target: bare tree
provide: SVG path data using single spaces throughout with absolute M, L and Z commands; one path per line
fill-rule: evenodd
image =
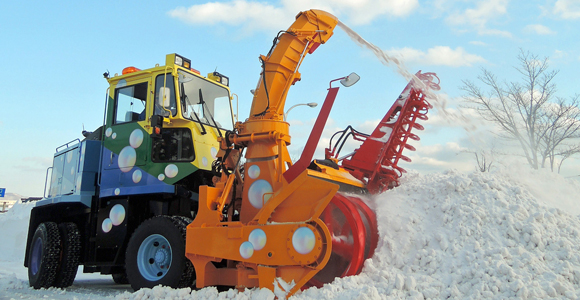
M 476 161 L 477 166 L 477 170 L 481 172 L 489 172 L 493 165 L 495 157 L 498 153 L 495 149 L 495 145 L 493 145 L 491 149 L 469 150 L 465 150 L 461 152 L 474 154 Z
M 466 94 L 464 98 L 484 119 L 493 123 L 500 128 L 500 137 L 517 140 L 530 166 L 535 169 L 546 167 L 546 161 L 550 164 L 552 171 L 558 161 L 557 157 L 561 157 L 559 169 L 563 160 L 580 151 L 580 146 L 571 144 L 572 139 L 580 137 L 580 112 L 577 94 L 568 101 L 555 96 L 556 86 L 553 81 L 559 71 L 549 70 L 548 58 L 540 59 L 535 55 L 520 50 L 518 57 L 519 65 L 515 68 L 521 75 L 521 82 L 499 82 L 496 76 L 486 69 L 482 69 L 482 73 L 478 78 L 486 87 L 488 91 L 484 92 L 479 86 L 470 81 L 463 81 L 462 89 Z
M 481 161 L 477 152 L 474 152 L 476 158 L 477 166 L 478 164 L 479 171 L 484 172 L 488 171 L 489 172 L 492 166 L 493 162 L 494 161 L 490 161 L 487 157 L 485 153 L 480 153 L 481 155 Z

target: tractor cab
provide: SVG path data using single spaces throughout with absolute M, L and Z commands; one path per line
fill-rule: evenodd
M 224 136 L 226 130 L 233 130 L 233 114 L 229 86 L 229 78 L 217 72 L 210 73 L 207 77 L 201 76 L 199 71 L 192 68 L 190 60 L 177 54 L 168 54 L 164 65 L 143 70 L 133 67 L 124 68 L 122 74 L 107 78 L 110 85 L 104 126 L 101 186 L 100 197 L 147 194 L 152 193 L 175 193 L 175 187 L 177 183 L 199 170 L 211 171 L 212 164 L 216 157 L 219 147 L 218 138 Z
M 163 116 L 168 124 L 173 120 L 188 120 L 212 127 L 231 130 L 233 126 L 233 116 L 229 86 L 229 78 L 217 72 L 209 73 L 207 77 L 201 76 L 199 71 L 192 68 L 190 60 L 176 54 L 169 54 L 166 58 L 166 65 L 146 70 L 130 67 L 124 68 L 121 75 L 115 74 L 114 78 L 108 78 L 111 88 L 111 96 L 114 100 L 114 119 L 106 119 L 114 124 L 138 121 L 150 121 L 152 115 Z

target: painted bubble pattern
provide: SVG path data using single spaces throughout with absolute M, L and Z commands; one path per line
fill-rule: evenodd
M 239 250 L 240 254 L 244 259 L 248 259 L 249 258 L 253 255 L 254 249 L 252 243 L 251 243 L 247 241 L 241 244 Z
M 122 172 L 128 172 L 135 166 L 136 160 L 136 153 L 135 149 L 129 146 L 125 146 L 121 151 L 118 158 L 118 163 L 119 167 Z
M 163 174 L 159 174 L 158 176 L 158 180 L 163 181 L 165 179 L 165 175 Z
M 306 227 L 302 227 L 294 232 L 292 239 L 292 244 L 294 248 L 298 253 L 302 254 L 306 254 L 310 253 L 313 249 L 315 245 L 315 236 L 313 232 L 310 228 Z
M 273 191 L 272 187 L 268 181 L 262 179 L 258 180 L 251 184 L 250 188 L 248 190 L 248 197 L 251 204 L 255 208 L 259 209 L 263 207 L 263 203 L 267 202 L 272 195 L 264 195 Z
M 134 171 L 132 175 L 132 180 L 134 183 L 138 183 L 140 182 L 142 178 L 142 174 L 141 170 L 138 170 L 138 169 Z
M 250 234 L 248 240 L 249 238 L 249 241 L 252 245 L 254 250 L 259 250 L 263 249 L 266 243 L 267 239 L 265 232 L 261 229 L 254 229 Z
M 251 179 L 255 179 L 259 177 L 260 173 L 260 169 L 259 166 L 255 165 L 253 165 L 249 167 L 248 171 L 248 175 Z
M 178 173 L 178 167 L 174 164 L 170 164 L 166 166 L 165 171 L 165 175 L 169 178 L 174 178 Z
M 135 129 L 131 134 L 129 139 L 129 143 L 131 147 L 136 149 L 137 148 L 142 144 L 143 140 L 143 131 L 139 129 Z
M 111 230 L 113 225 L 111 219 L 109 218 L 107 218 L 103 221 L 102 226 L 102 231 L 106 233 L 107 233 Z
M 112 208 L 109 214 L 109 218 L 114 226 L 120 225 L 124 220 L 125 218 L 125 209 L 123 205 L 121 204 L 117 204 L 112 207 Z

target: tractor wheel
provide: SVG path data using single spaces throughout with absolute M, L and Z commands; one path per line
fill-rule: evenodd
M 123 273 L 118 273 L 112 274 L 112 278 L 116 284 L 128 284 L 129 282 L 128 277 L 127 279 L 127 275 L 124 271 Z
M 181 216 L 176 216 L 172 217 L 175 218 L 185 223 L 185 226 L 189 225 L 193 220 L 189 217 Z
M 58 225 L 53 222 L 48 222 L 44 223 L 41 223 L 37 228 L 32 239 L 29 254 L 28 276 L 30 286 L 36 289 L 44 288 L 48 288 L 52 286 L 55 280 L 59 263 L 61 240 Z
M 191 287 L 195 278 L 195 274 L 192 263 L 185 256 L 185 247 L 186 225 L 183 221 L 175 217 L 165 216 L 156 216 L 142 223 L 135 231 L 129 241 L 126 253 L 126 271 L 129 282 L 134 290 L 142 288 L 151 288 L 158 285 L 162 285 L 177 288 Z
M 68 222 L 59 224 L 59 229 L 62 240 L 62 250 L 60 262 L 55 281 L 53 286 L 61 288 L 68 287 L 72 285 L 76 276 L 78 268 L 81 248 L 80 233 L 75 223 Z

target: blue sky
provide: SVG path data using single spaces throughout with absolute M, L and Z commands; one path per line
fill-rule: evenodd
M 0 141 L 0 187 L 7 187 L 7 192 L 30 196 L 42 196 L 46 169 L 51 166 L 55 148 L 80 136 L 82 129 L 93 130 L 102 124 L 107 83 L 102 76 L 103 72 L 120 73 L 124 67 L 133 66 L 143 69 L 164 63 L 165 54 L 178 53 L 192 60 L 192 66 L 204 74 L 216 70 L 230 77 L 232 91 L 239 95 L 239 112 L 242 120 L 248 116 L 251 98 L 249 90 L 255 87 L 260 72 L 259 55 L 266 54 L 276 33 L 289 27 L 298 11 L 314 8 L 329 11 L 367 40 L 402 60 L 409 71 L 436 72 L 441 80 L 440 100 L 445 101 L 446 111 L 456 113 L 462 94 L 459 88 L 463 79 L 475 80 L 481 68 L 487 68 L 505 80 L 516 80 L 518 75 L 514 68 L 520 48 L 550 59 L 551 68 L 561 70 L 556 79 L 559 97 L 569 97 L 579 92 L 577 71 L 580 65 L 580 0 L 526 1 L 490 0 L 484 1 L 450 0 L 417 1 L 409 0 L 367 0 L 363 1 L 301 0 L 263 1 L 238 0 L 234 1 L 66 1 L 3 1 L 0 5 L 0 61 L 3 71 L 0 75 Z M 337 28 L 333 37 L 305 60 L 301 68 L 302 81 L 291 87 L 286 108 L 298 103 L 315 102 L 322 103 L 330 80 L 355 72 L 361 76 L 361 81 L 352 88 L 341 88 L 326 131 L 327 135 L 350 125 L 370 132 L 407 83 L 392 67 L 382 65 L 369 51 L 358 46 Z M 477 122 L 467 124 L 473 129 L 469 133 L 455 119 L 447 120 L 437 108 L 430 113 L 431 119 L 425 123 L 426 130 L 418 133 L 422 139 L 417 152 L 407 154 L 415 161 L 404 168 L 425 172 L 449 169 L 472 170 L 475 165 L 473 156 L 464 152 L 481 146 L 488 147 L 493 139 L 485 126 Z M 289 116 L 293 141 L 291 155 L 298 156 L 320 106 L 314 109 L 303 106 L 294 109 Z M 577 160 L 571 158 L 562 174 L 566 176 L 578 175 Z M 476 116 L 464 113 L 467 119 L 476 120 Z

